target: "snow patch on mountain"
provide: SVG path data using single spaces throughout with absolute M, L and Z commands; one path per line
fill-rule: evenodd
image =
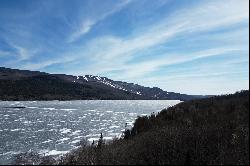
M 77 76 L 77 79 L 73 82 L 75 82 L 81 83 L 81 81 L 86 82 L 94 82 L 98 83 L 103 84 L 112 88 L 132 93 L 136 95 L 145 96 L 150 96 L 153 98 L 158 99 L 170 94 L 165 91 L 161 90 L 160 88 L 154 87 L 155 88 L 144 87 L 136 84 L 123 82 L 119 81 L 114 81 L 105 77 L 96 76 L 90 75 L 86 75 L 84 76 Z
M 141 95 L 142 95 L 141 92 L 136 92 L 136 94 Z
M 88 82 L 88 80 L 86 76 L 85 76 L 82 78 Z
M 90 75 L 86 75 L 82 78 L 87 81 L 88 81 L 101 83 L 107 86 L 117 89 L 124 91 L 128 91 L 138 95 L 142 95 L 141 92 L 137 92 L 137 91 L 130 90 L 121 85 L 117 84 L 111 80 L 108 79 L 104 77 Z

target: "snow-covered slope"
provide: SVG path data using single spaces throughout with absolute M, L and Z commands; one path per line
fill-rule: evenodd
M 111 88 L 120 90 L 135 94 L 135 95 L 142 96 L 143 96 L 148 99 L 165 99 L 183 100 L 188 100 L 196 98 L 203 98 L 206 96 L 195 96 L 183 94 L 172 92 L 168 92 L 161 89 L 157 87 L 152 87 L 154 88 L 149 87 L 145 87 L 137 84 L 124 82 L 120 81 L 115 81 L 105 77 L 96 76 L 92 75 L 86 75 L 84 76 L 76 76 L 72 81 L 71 79 L 72 82 L 81 83 L 96 83 L 100 85 L 106 86 Z

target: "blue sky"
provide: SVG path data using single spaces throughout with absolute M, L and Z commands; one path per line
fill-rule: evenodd
M 88 74 L 104 76 L 117 80 L 131 82 L 150 87 L 156 86 L 165 90 L 190 94 L 227 94 L 243 89 L 249 89 L 249 0 L 243 0 L 135 0 L 34 0 L 0 0 L 0 66 L 22 69 L 45 71 L 51 73 L 63 73 L 75 75 L 83 75 Z

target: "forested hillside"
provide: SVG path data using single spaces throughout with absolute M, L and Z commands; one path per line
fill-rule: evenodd
M 90 75 L 81 76 L 77 76 L 62 74 L 52 74 L 36 71 L 12 69 L 0 67 L 0 100 L 86 100 L 84 99 L 93 100 L 138 100 L 142 99 L 149 100 L 180 100 L 184 101 L 189 100 L 196 98 L 205 98 L 209 96 L 195 95 L 189 95 L 172 92 L 168 92 L 156 87 L 151 88 L 142 86 L 137 84 L 118 81 L 114 81 L 105 77 L 96 76 Z

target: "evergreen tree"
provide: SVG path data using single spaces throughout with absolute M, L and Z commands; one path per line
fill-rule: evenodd
M 97 147 L 100 148 L 101 148 L 102 144 L 104 144 L 102 132 L 100 138 L 101 139 L 99 139 Z

